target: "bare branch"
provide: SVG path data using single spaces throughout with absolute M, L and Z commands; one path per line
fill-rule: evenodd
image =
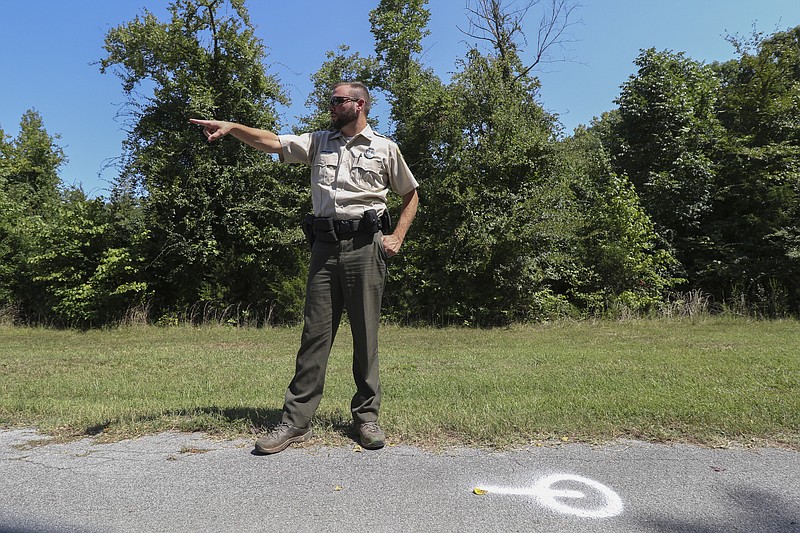
M 508 59 L 510 54 L 522 54 L 521 48 L 528 47 L 528 42 L 524 30 L 524 22 L 531 8 L 541 5 L 542 13 L 537 32 L 535 48 L 530 54 L 533 60 L 523 61 L 526 65 L 516 77 L 518 79 L 526 75 L 540 64 L 559 61 L 567 61 L 566 56 L 556 60 L 552 55 L 556 48 L 564 50 L 567 44 L 575 41 L 568 29 L 581 21 L 573 21 L 574 13 L 579 6 L 575 0 L 527 0 L 519 3 L 515 0 L 468 0 L 466 8 L 469 27 L 467 31 L 457 28 L 464 34 L 475 39 L 490 43 L 501 58 Z

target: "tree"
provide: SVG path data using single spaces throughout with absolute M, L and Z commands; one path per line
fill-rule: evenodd
M 382 0 L 370 14 L 371 30 L 376 42 L 376 57 L 377 65 L 375 83 L 386 95 L 391 111 L 392 133 L 408 162 L 423 175 L 427 172 L 432 148 L 430 139 L 447 108 L 446 95 L 443 84 L 430 68 L 425 68 L 421 61 L 422 41 L 429 33 L 427 26 L 431 13 L 425 8 L 428 0 Z
M 292 320 L 299 317 L 303 275 L 300 218 L 308 199 L 295 173 L 282 174 L 269 156 L 229 139 L 209 147 L 198 129 L 188 124 L 188 117 L 219 117 L 271 130 L 279 129 L 274 104 L 287 102 L 277 79 L 264 71 L 265 48 L 254 34 L 243 0 L 177 0 L 170 5 L 171 21 L 164 23 L 145 10 L 143 15 L 108 32 L 105 47 L 108 55 L 100 61 L 101 72 L 114 71 L 122 80 L 131 118 L 121 182 L 141 185 L 147 191 L 142 204 L 152 233 L 149 254 L 153 258 L 149 273 L 163 313 L 201 303 L 218 309 L 236 306 L 260 313 L 261 320 Z M 138 90 L 152 87 L 152 96 L 143 96 Z
M 17 137 L 10 142 L 0 141 L 0 154 L 2 161 L 0 168 L 0 176 L 4 181 L 3 187 L 15 199 L 24 204 L 30 214 L 47 215 L 51 205 L 58 200 L 60 181 L 58 171 L 68 161 L 62 148 L 56 144 L 59 135 L 52 136 L 46 131 L 41 115 L 32 109 L 25 112 L 21 118 Z
M 41 294 L 32 286 L 29 259 L 35 248 L 34 239 L 39 232 L 50 223 L 59 201 L 60 187 L 59 168 L 67 161 L 62 148 L 56 144 L 58 136 L 52 136 L 47 132 L 40 114 L 34 110 L 28 110 L 22 115 L 18 136 L 9 141 L 5 133 L 0 129 L 0 308 L 13 308 L 16 317 L 30 316 L 32 307 L 39 301 Z
M 524 30 L 524 20 L 531 8 L 539 6 L 543 0 L 526 0 L 518 8 L 514 1 L 508 2 L 501 0 L 471 0 L 468 4 L 469 30 L 461 30 L 465 34 L 476 39 L 488 42 L 502 64 L 503 79 L 509 80 L 513 76 L 521 77 L 526 76 L 540 64 L 566 59 L 564 55 L 565 47 L 572 39 L 567 30 L 576 23 L 571 20 L 578 5 L 574 2 L 567 0 L 550 0 L 542 7 L 543 11 L 539 23 L 536 39 L 528 61 L 521 59 L 521 51 L 528 43 Z M 521 61 L 516 73 L 512 72 L 515 61 Z M 557 56 L 553 54 L 557 47 L 562 53 Z
M 617 112 L 606 115 L 597 129 L 611 155 L 615 173 L 629 176 L 658 231 L 673 246 L 685 272 L 689 288 L 710 293 L 717 302 L 749 306 L 758 313 L 773 316 L 800 310 L 798 264 L 800 176 L 798 162 L 800 147 L 800 27 L 766 37 L 758 32 L 749 38 L 730 37 L 740 57 L 725 63 L 705 66 L 680 54 L 645 49 L 636 61 L 639 70 L 623 87 Z
M 404 246 L 403 264 L 390 282 L 399 290 L 387 291 L 391 312 L 398 318 L 421 318 L 439 323 L 498 324 L 576 312 L 576 308 L 600 310 L 619 303 L 640 309 L 655 302 L 672 283 L 672 258 L 660 242 L 627 179 L 614 175 L 596 137 L 588 134 L 576 142 L 560 143 L 557 118 L 544 111 L 538 100 L 539 81 L 530 73 L 570 39 L 567 33 L 576 5 L 559 0 L 546 5 L 535 47 L 528 52 L 523 24 L 526 13 L 539 2 L 526 2 L 520 7 L 500 1 L 469 2 L 467 10 L 471 25 L 467 35 L 489 45 L 486 53 L 474 46 L 460 63 L 451 83 L 446 85 L 421 64 L 418 57 L 428 17 L 423 2 L 384 2 L 371 14 L 383 85 L 393 103 L 395 133 L 405 155 L 421 178 L 422 205 L 413 232 Z M 589 164 L 594 159 L 603 159 L 605 166 Z
M 800 26 L 768 36 L 755 32 L 749 37 L 729 37 L 739 57 L 726 63 L 713 65 L 721 80 L 718 115 L 726 130 L 724 149 L 720 157 L 720 189 L 716 200 L 715 219 L 708 229 L 709 238 L 719 243 L 717 256 L 702 275 L 715 294 L 726 294 L 729 298 L 746 300 L 760 313 L 772 316 L 800 312 L 800 175 Z
M 415 94 L 416 111 L 402 115 L 406 143 L 416 147 L 408 151 L 417 157 L 415 169 L 424 168 L 421 195 L 425 205 L 418 216 L 410 261 L 419 266 L 408 270 L 417 290 L 408 301 L 408 312 L 436 321 L 489 325 L 546 315 L 564 279 L 565 265 L 574 258 L 567 251 L 571 245 L 573 219 L 565 183 L 554 175 L 556 120 L 537 103 L 538 81 L 522 72 L 523 66 L 516 53 L 505 56 L 497 49 L 486 55 L 472 48 L 448 86 L 426 83 Z
M 28 111 L 22 116 L 19 136 L 10 142 L 0 133 L 0 278 L 0 308 L 10 308 L 14 319 L 30 323 L 78 326 L 102 325 L 115 322 L 131 307 L 142 303 L 147 293 L 147 286 L 141 279 L 143 260 L 141 244 L 147 234 L 132 212 L 123 213 L 113 201 L 109 203 L 102 198 L 90 199 L 79 188 L 63 188 L 57 170 L 66 160 L 63 151 L 56 143 L 57 136 L 49 136 L 37 111 Z
M 652 219 L 659 234 L 672 246 L 691 283 L 698 283 L 698 272 L 707 266 L 715 244 L 708 240 L 706 225 L 713 216 L 714 198 L 718 187 L 716 150 L 722 136 L 722 129 L 716 116 L 716 105 L 720 82 L 710 68 L 688 58 L 683 54 L 649 49 L 642 51 L 635 63 L 639 70 L 625 83 L 618 99 L 619 109 L 610 128 L 611 141 L 607 145 L 615 144 L 611 157 L 613 169 L 618 175 L 626 175 L 635 187 L 645 210 Z
M 71 188 L 65 190 L 48 223 L 39 225 L 32 239 L 33 245 L 28 258 L 30 287 L 38 296 L 35 300 L 27 302 L 30 315 L 52 324 L 80 327 L 98 326 L 118 322 L 130 308 L 144 305 L 149 293 L 147 283 L 141 278 L 145 260 L 142 244 L 147 237 L 147 231 L 140 227 L 133 231 L 128 219 L 115 216 L 115 207 L 102 198 L 88 199 L 81 189 Z
M 606 116 L 604 121 L 596 121 L 591 128 L 577 128 L 573 136 L 562 141 L 564 174 L 573 178 L 571 187 L 581 215 L 581 225 L 578 231 L 580 242 L 580 269 L 575 286 L 570 289 L 571 298 L 590 312 L 601 314 L 615 310 L 646 311 L 658 304 L 669 290 L 682 280 L 675 277 L 679 264 L 655 229 L 654 225 L 642 206 L 638 195 L 627 177 L 614 174 L 608 155 L 601 142 L 602 135 L 598 130 L 614 118 Z
M 375 73 L 375 84 L 388 93 L 392 119 L 397 127 L 403 130 L 406 121 L 403 115 L 413 108 L 415 93 L 420 90 L 422 85 L 433 77 L 431 72 L 425 70 L 419 61 L 419 56 L 422 51 L 422 41 L 429 33 L 427 26 L 431 13 L 424 7 L 428 0 L 382 0 L 376 8 L 370 12 L 371 31 L 375 40 L 376 60 L 378 67 Z

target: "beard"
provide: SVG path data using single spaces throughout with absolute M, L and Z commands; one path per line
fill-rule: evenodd
M 355 106 L 349 106 L 346 110 L 336 113 L 336 118 L 333 118 L 331 122 L 334 129 L 339 130 L 356 120 L 358 116 Z

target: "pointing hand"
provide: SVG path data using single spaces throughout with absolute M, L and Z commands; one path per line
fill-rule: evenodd
M 214 141 L 228 134 L 231 128 L 230 122 L 211 120 L 189 119 L 191 123 L 203 126 L 203 132 L 209 142 Z

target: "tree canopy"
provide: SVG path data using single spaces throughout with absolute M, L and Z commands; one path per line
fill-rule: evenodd
M 375 54 L 352 53 L 345 43 L 325 53 L 306 101 L 309 113 L 293 126 L 296 132 L 327 128 L 329 86 L 341 80 L 360 80 L 388 103 L 389 130 L 421 184 L 421 207 L 400 256 L 394 259 L 383 311 L 391 321 L 488 326 L 563 316 L 580 317 L 655 312 L 679 291 L 699 291 L 721 308 L 766 317 L 800 313 L 800 29 L 727 38 L 738 55 L 730 61 L 704 64 L 676 51 L 644 48 L 633 61 L 637 71 L 623 84 L 614 108 L 569 135 L 541 100 L 537 68 L 560 58 L 561 45 L 568 42 L 577 4 L 569 0 L 469 0 L 461 26 L 473 42 L 445 81 L 425 63 L 422 42 L 429 33 L 427 0 L 380 0 L 369 15 Z M 288 101 L 281 80 L 266 67 L 267 53 L 242 0 L 172 0 L 167 21 L 147 11 L 108 31 L 99 69 L 118 77 L 127 100 L 122 110 L 127 134 L 110 198 L 88 198 L 79 188 L 63 186 L 58 174 L 67 156 L 35 110 L 24 113 L 16 139 L 0 131 L 0 314 L 21 322 L 88 327 L 140 319 L 161 323 L 215 319 L 235 324 L 291 323 L 301 316 L 307 252 L 298 223 L 310 206 L 307 168 L 285 165 L 230 138 L 209 145 L 189 117 L 222 118 L 276 131 L 283 127 L 276 107 Z M 529 29 L 523 22 L 530 10 L 540 10 L 541 25 Z M 396 216 L 398 199 L 389 205 Z

